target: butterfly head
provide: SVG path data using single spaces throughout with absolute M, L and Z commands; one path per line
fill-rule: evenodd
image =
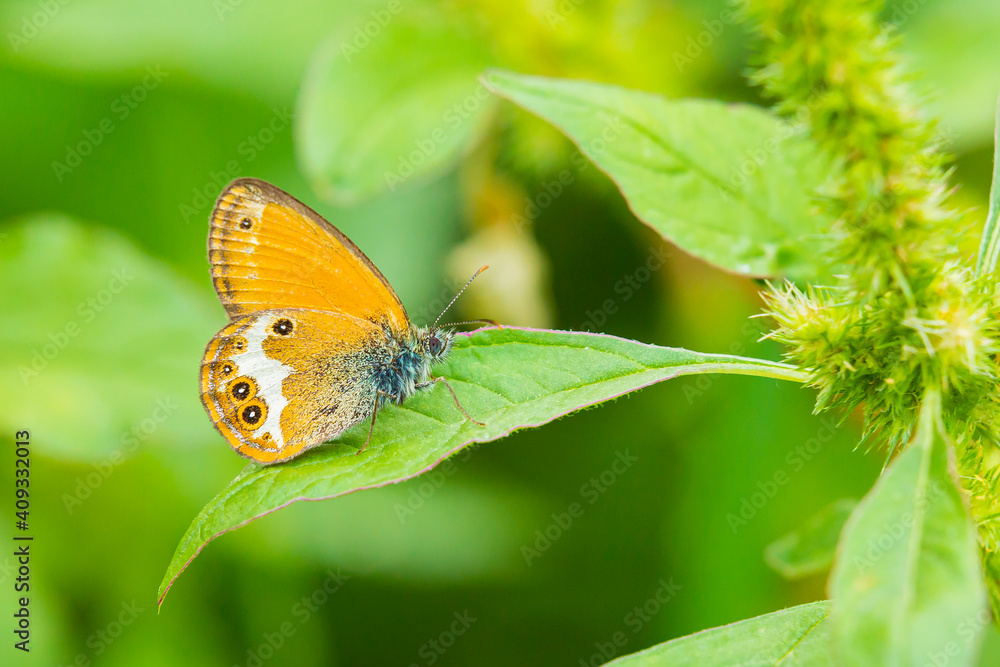
M 430 361 L 438 360 L 444 357 L 450 352 L 453 342 L 454 332 L 450 329 L 431 326 L 431 327 L 420 329 L 418 335 L 418 343 L 421 351 Z

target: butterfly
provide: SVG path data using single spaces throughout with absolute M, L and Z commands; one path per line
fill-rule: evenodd
M 238 453 L 264 465 L 288 460 L 317 445 L 333 439 L 360 422 L 372 418 L 368 437 L 360 453 L 370 441 L 378 410 L 388 402 L 400 404 L 416 392 L 442 381 L 465 418 L 481 425 L 463 410 L 453 389 L 442 377 L 430 377 L 431 365 L 444 359 L 452 348 L 453 330 L 436 325 L 415 327 L 387 279 L 353 242 L 309 207 L 277 187 L 255 178 L 236 179 L 221 192 L 210 218 L 208 249 L 213 285 L 231 321 L 207 343 L 200 369 L 201 400 L 216 429 Z

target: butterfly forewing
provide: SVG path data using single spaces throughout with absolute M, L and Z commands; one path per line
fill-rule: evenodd
M 387 327 L 396 334 L 403 334 L 409 326 L 408 317 L 395 292 L 378 269 L 350 240 L 310 208 L 276 187 L 256 179 L 237 179 L 221 193 L 212 214 L 209 241 L 209 256 L 215 288 L 230 317 L 236 318 L 255 312 L 280 308 L 302 308 L 343 313 Z
M 214 337 L 206 349 L 201 368 L 202 403 L 219 431 L 238 452 L 263 464 L 284 461 L 314 446 L 336 437 L 351 426 L 371 415 L 376 397 L 371 369 L 387 361 L 383 330 L 368 321 L 340 313 L 295 309 L 279 309 L 258 312 L 234 320 Z

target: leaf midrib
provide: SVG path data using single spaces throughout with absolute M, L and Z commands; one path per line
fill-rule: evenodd
M 914 486 L 911 499 L 914 515 L 913 528 L 907 541 L 907 551 L 903 575 L 903 587 L 901 593 L 901 604 L 892 607 L 893 616 L 891 624 L 890 645 L 892 651 L 889 656 L 892 665 L 899 665 L 899 655 L 895 649 L 905 644 L 906 619 L 910 616 L 915 597 L 916 581 L 916 572 L 920 558 L 924 524 L 927 510 L 926 494 L 924 503 L 918 502 L 921 491 L 925 493 L 937 434 L 936 412 L 930 409 L 933 402 L 939 401 L 935 393 L 929 391 L 925 399 L 929 415 L 920 426 L 927 431 L 922 434 L 921 451 L 917 482 Z
M 814 630 L 822 623 L 826 621 L 829 617 L 829 609 L 828 607 L 823 616 L 815 621 L 789 648 L 775 663 L 775 667 L 779 667 L 806 638 Z

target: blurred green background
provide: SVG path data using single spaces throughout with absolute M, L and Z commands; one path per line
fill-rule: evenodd
M 484 262 L 493 266 L 459 303 L 462 317 L 489 316 L 514 325 L 597 330 L 661 345 L 778 358 L 778 347 L 757 341 L 767 323 L 747 319 L 761 308 L 754 282 L 721 273 L 664 243 L 631 215 L 614 187 L 552 128 L 482 94 L 475 77 L 484 67 L 603 81 L 664 94 L 760 102 L 743 78 L 752 41 L 721 0 L 516 0 L 505 2 L 183 0 L 167 3 L 115 0 L 20 0 L 0 2 L 0 170 L 0 307 L 5 325 L 0 333 L 0 470 L 12 479 L 14 430 L 32 430 L 32 652 L 15 652 L 5 621 L 2 664 L 87 665 L 595 665 L 606 661 L 616 631 L 628 638 L 618 655 L 696 631 L 824 597 L 825 576 L 788 583 L 764 565 L 763 548 L 838 497 L 864 495 L 881 468 L 881 455 L 853 451 L 858 425 L 850 419 L 834 440 L 801 465 L 793 454 L 822 428 L 808 389 L 750 377 L 684 378 L 474 450 L 432 476 L 327 502 L 297 504 L 211 543 L 177 582 L 159 615 L 154 594 L 178 540 L 193 517 L 245 464 L 210 426 L 197 397 L 197 370 L 204 344 L 226 319 L 209 283 L 205 248 L 208 212 L 221 187 L 235 176 L 263 177 L 308 203 L 348 234 L 383 270 L 418 323 L 430 322 L 461 280 Z M 969 254 L 974 253 L 989 187 L 1000 40 L 1000 7 L 988 0 L 888 2 L 886 18 L 899 26 L 908 60 L 925 74 L 919 85 L 957 157 L 957 202 L 969 212 Z M 583 497 L 585 513 L 534 559 L 523 555 L 561 512 Z M 781 470 L 790 480 L 735 531 L 727 518 Z M 581 489 L 625 452 L 639 459 L 590 504 Z M 12 548 L 0 554 L 0 612 L 8 620 L 14 604 Z M 0 507 L 0 541 L 12 545 L 13 498 L 4 492 Z M 633 290 L 620 286 L 655 254 L 667 262 Z M 631 612 L 654 598 L 663 581 L 679 589 L 645 617 Z

